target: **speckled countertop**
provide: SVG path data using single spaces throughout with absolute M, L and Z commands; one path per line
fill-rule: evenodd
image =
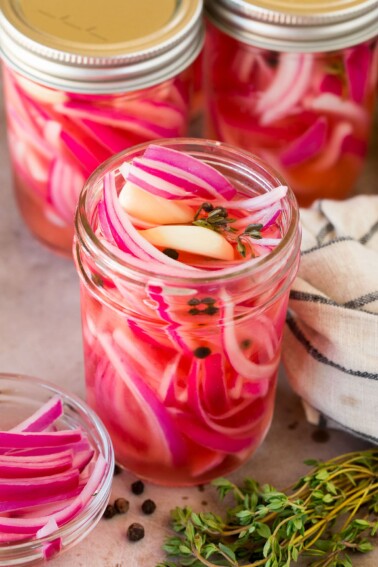
M 78 287 L 78 280 L 73 264 L 68 260 L 56 256 L 31 237 L 20 218 L 12 192 L 8 152 L 6 146 L 4 117 L 1 110 L 0 130 L 0 371 L 29 374 L 53 381 L 80 396 L 84 396 L 84 386 Z M 215 507 L 215 491 L 206 485 L 203 492 L 196 488 L 168 489 L 147 485 L 143 498 L 130 494 L 130 483 L 136 479 L 124 471 L 114 482 L 113 497 L 123 496 L 130 500 L 130 509 L 127 515 L 101 521 L 88 537 L 81 543 L 50 563 L 51 567 L 153 567 L 162 559 L 161 545 L 168 532 L 168 512 L 173 506 L 188 504 L 198 510 Z M 306 423 L 300 402 L 289 389 L 283 374 L 279 382 L 275 418 L 266 440 L 250 461 L 230 477 L 237 480 L 249 475 L 280 487 L 285 486 L 306 470 L 303 460 L 310 457 L 324 459 L 340 453 L 365 448 L 365 443 L 342 432 L 330 431 L 322 436 L 322 443 L 313 427 Z M 359 192 L 378 192 L 378 151 L 372 156 L 359 185 Z M 133 544 L 127 542 L 125 535 L 128 524 L 138 520 L 144 524 L 146 533 L 144 540 Z M 378 567 L 378 547 L 373 553 L 357 558 L 353 564 L 359 567 Z M 155 499 L 157 511 L 150 517 L 143 516 L 139 508 L 144 497 Z

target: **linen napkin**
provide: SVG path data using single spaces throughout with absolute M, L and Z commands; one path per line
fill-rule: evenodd
M 316 202 L 311 208 L 300 210 L 303 234 L 300 269 L 292 287 L 285 331 L 282 357 L 289 383 L 302 399 L 308 420 L 312 423 L 342 428 L 373 442 L 378 442 L 378 196 L 360 196 L 343 201 L 322 200 Z

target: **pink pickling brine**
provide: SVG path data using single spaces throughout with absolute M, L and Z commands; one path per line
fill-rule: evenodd
M 205 140 L 183 139 L 140 146 L 114 158 L 88 180 L 81 196 L 77 215 L 74 254 L 81 281 L 82 318 L 88 402 L 103 420 L 112 438 L 118 461 L 140 477 L 166 485 L 188 485 L 206 482 L 241 465 L 261 443 L 269 428 L 273 414 L 277 373 L 290 284 L 297 270 L 300 238 L 297 207 L 292 192 L 277 175 L 258 159 L 235 148 Z
M 205 61 L 206 135 L 240 147 L 259 155 L 283 175 L 294 191 L 301 206 L 307 206 L 317 198 L 345 198 L 352 190 L 364 165 L 372 127 L 372 118 L 376 100 L 378 68 L 378 41 L 374 39 L 339 50 L 314 53 L 297 49 L 288 52 L 261 48 L 227 35 L 212 23 L 208 23 Z

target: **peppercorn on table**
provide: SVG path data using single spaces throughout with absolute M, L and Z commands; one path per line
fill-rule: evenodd
M 1 117 L 0 176 L 1 181 L 0 204 L 0 278 L 2 294 L 0 301 L 0 371 L 27 374 L 49 380 L 80 396 L 84 397 L 84 384 L 79 301 L 79 284 L 73 263 L 52 253 L 32 237 L 24 225 L 18 213 L 12 190 L 8 151 L 6 147 L 4 113 Z M 138 483 L 138 479 L 124 471 L 114 477 L 111 504 L 117 499 L 120 512 L 102 520 L 88 537 L 78 545 L 50 562 L 51 567 L 151 567 L 164 559 L 162 548 L 163 541 L 169 534 L 169 512 L 173 507 L 187 505 L 198 511 L 220 510 L 215 489 L 209 486 L 173 489 Z M 302 462 L 307 458 L 326 459 L 342 453 L 367 448 L 366 443 L 343 432 L 315 428 L 306 423 L 300 401 L 290 390 L 282 371 L 279 383 L 275 415 L 272 426 L 265 441 L 250 460 L 229 478 L 237 482 L 250 475 L 261 482 L 284 488 L 309 469 Z M 378 161 L 376 151 L 359 184 L 359 192 L 374 192 L 378 184 Z M 375 567 L 378 563 L 378 546 L 369 554 L 353 557 L 353 565 L 360 567 Z

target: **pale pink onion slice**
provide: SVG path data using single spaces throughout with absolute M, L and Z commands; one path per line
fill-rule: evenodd
M 276 203 L 282 199 L 286 196 L 288 190 L 288 186 L 278 186 L 267 192 L 250 198 L 237 200 L 233 201 L 230 208 L 232 210 L 245 210 L 250 211 L 263 209 L 272 205 Z M 220 203 L 219 206 L 226 206 L 226 203 Z
M 256 106 L 256 111 L 260 116 L 260 123 L 263 125 L 268 125 L 292 112 L 294 108 L 301 100 L 306 92 L 309 88 L 311 82 L 314 60 L 314 56 L 309 53 L 282 53 L 280 57 L 278 70 L 270 86 L 262 95 Z
M 246 358 L 238 342 L 235 331 L 235 323 L 234 306 L 231 297 L 224 289 L 221 294 L 222 302 L 222 342 L 224 350 L 231 365 L 235 371 L 247 380 L 255 381 L 262 380 L 271 380 L 277 371 L 279 362 L 279 353 L 278 348 L 270 362 L 257 364 Z

